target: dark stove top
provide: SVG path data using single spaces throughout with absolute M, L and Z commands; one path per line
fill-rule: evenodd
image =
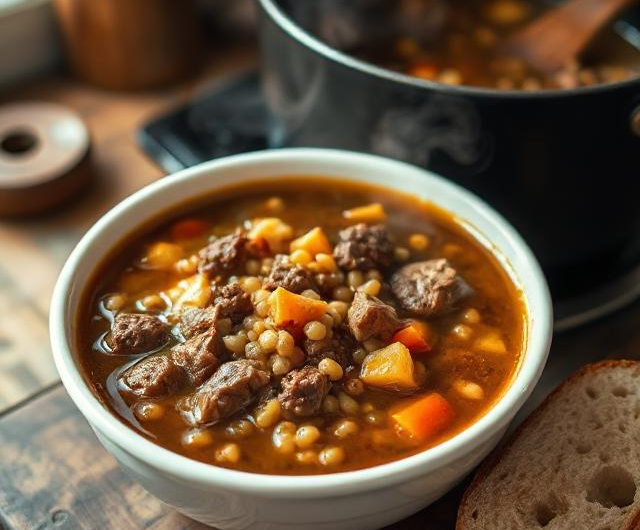
M 213 159 L 234 154 L 268 148 L 267 132 L 270 126 L 270 117 L 261 91 L 257 72 L 249 72 L 203 91 L 184 106 L 156 118 L 144 125 L 139 132 L 138 139 L 144 151 L 166 171 L 170 173 Z M 615 311 L 640 297 L 640 265 L 622 274 L 611 275 L 616 279 L 601 283 L 580 294 L 562 297 L 554 296 L 555 326 L 557 330 L 565 330 L 586 324 Z
M 249 72 L 222 84 L 203 91 L 188 104 L 156 118 L 144 125 L 139 132 L 139 140 L 144 150 L 165 170 L 170 173 L 216 158 L 244 152 L 267 149 L 266 135 L 269 119 L 256 72 Z

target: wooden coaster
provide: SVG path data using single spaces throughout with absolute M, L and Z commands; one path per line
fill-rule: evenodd
M 91 174 L 89 133 L 83 121 L 72 110 L 50 103 L 29 102 L 0 106 L 0 216 L 17 216 L 37 214 L 59 205 L 81 189 L 90 181 Z

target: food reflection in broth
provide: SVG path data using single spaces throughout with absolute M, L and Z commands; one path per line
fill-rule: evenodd
M 495 258 L 447 213 L 426 202 L 386 189 L 331 180 L 276 180 L 224 190 L 203 203 L 164 213 L 155 226 L 120 244 L 97 270 L 78 323 L 84 372 L 99 397 L 128 425 L 163 447 L 202 462 L 252 472 L 282 474 L 313 474 L 359 469 L 406 457 L 449 439 L 487 412 L 508 386 L 519 363 L 524 342 L 526 313 L 521 294 Z

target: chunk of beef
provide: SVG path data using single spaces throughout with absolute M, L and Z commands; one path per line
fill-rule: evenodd
M 181 386 L 184 381 L 184 372 L 177 366 L 165 355 L 155 355 L 146 358 L 138 362 L 123 373 L 121 379 L 132 392 L 140 396 L 149 397 L 156 397 L 167 396 L 173 393 Z
M 349 270 L 369 270 L 375 268 L 385 268 L 391 265 L 394 255 L 394 243 L 385 227 L 381 225 L 371 226 L 361 223 L 345 229 L 339 232 L 339 242 L 334 249 L 334 256 L 338 265 L 342 268 Z
M 108 339 L 108 343 L 114 354 L 125 355 L 133 355 L 152 351 L 166 344 L 169 340 L 169 336 L 167 326 L 158 318 L 154 316 L 141 314 L 127 313 L 119 314 L 115 317 L 110 335 Z
M 268 402 L 277 397 L 278 391 L 274 384 L 272 384 L 262 388 L 259 392 L 257 396 L 255 404 L 256 408 L 260 408 L 264 406 Z
M 256 399 L 261 389 L 270 382 L 270 374 L 262 370 L 257 362 L 246 360 L 238 360 L 222 364 L 209 380 L 205 382 L 196 393 L 189 397 L 183 405 L 186 409 L 188 419 L 195 425 L 211 425 L 242 410 Z
M 186 372 L 192 384 L 198 386 L 211 376 L 216 369 L 220 366 L 220 358 L 222 350 L 216 328 L 212 326 L 205 331 L 191 338 L 185 342 L 177 345 L 172 348 L 170 354 L 171 360 Z
M 221 237 L 213 240 L 199 252 L 200 259 L 199 270 L 203 273 L 207 274 L 211 276 L 218 275 L 232 271 L 244 263 L 246 256 L 246 252 L 247 238 L 240 234 L 236 233 Z
M 281 391 L 278 396 L 281 406 L 285 411 L 296 414 L 298 416 L 310 416 L 319 412 L 323 401 L 330 389 L 330 383 L 327 377 L 316 368 L 312 366 L 306 365 L 300 369 L 291 371 L 282 378 L 281 383 Z
M 205 332 L 215 326 L 216 321 L 220 318 L 220 308 L 217 306 L 209 306 L 205 308 L 193 307 L 187 306 L 180 312 L 180 330 L 185 339 L 190 339 Z
M 317 289 L 312 274 L 308 271 L 299 265 L 291 263 L 288 256 L 280 254 L 275 257 L 271 271 L 264 286 L 265 289 L 273 290 L 278 287 L 282 287 L 293 293 L 300 293 L 307 289 Z
M 375 337 L 384 340 L 389 339 L 393 333 L 399 329 L 402 325 L 394 308 L 375 297 L 367 295 L 366 293 L 357 291 L 348 312 L 348 322 L 352 335 L 359 341 L 364 341 L 370 338 Z
M 317 365 L 322 359 L 327 358 L 331 359 L 339 363 L 344 369 L 353 363 L 353 359 L 352 354 L 357 346 L 354 340 L 348 332 L 338 327 L 331 337 L 326 337 L 321 340 L 315 340 L 305 339 L 303 343 L 303 348 L 307 355 L 307 363 L 313 365 Z
M 214 302 L 215 306 L 220 308 L 220 318 L 229 318 L 236 323 L 241 321 L 246 316 L 253 313 L 253 306 L 250 295 L 237 283 L 234 283 L 224 286 L 217 290 Z
M 393 293 L 405 309 L 424 316 L 429 316 L 447 312 L 455 308 L 460 300 L 473 294 L 473 290 L 458 274 L 446 259 L 435 259 L 426 261 L 408 264 L 393 274 L 390 282 Z

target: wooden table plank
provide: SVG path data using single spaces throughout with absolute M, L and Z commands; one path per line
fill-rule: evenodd
M 3 316 L 0 320 L 0 411 L 57 379 L 51 358 L 48 342 L 47 317 L 51 294 L 58 274 L 68 254 L 90 225 L 113 205 L 136 190 L 162 176 L 163 172 L 142 153 L 135 140 L 136 130 L 144 121 L 190 97 L 203 88 L 256 63 L 255 50 L 248 46 L 235 46 L 212 58 L 200 76 L 182 85 L 169 89 L 134 93 L 112 92 L 88 86 L 60 74 L 35 81 L 19 89 L 0 95 L 0 105 L 17 101 L 42 100 L 63 104 L 77 111 L 89 127 L 93 143 L 94 182 L 88 191 L 51 214 L 26 220 L 0 220 L 0 312 Z
M 78 412 L 62 387 L 58 386 L 0 417 L 0 525 L 6 530 L 56 530 L 105 529 L 130 530 L 201 530 L 207 527 L 182 516 L 150 495 L 121 471 L 113 458 L 101 447 L 87 423 Z M 453 530 L 457 504 L 464 488 L 464 483 L 428 509 L 388 528 L 395 530 Z
M 7 530 L 43 530 L 100 529 L 115 528 L 122 530 L 146 528 L 163 529 L 195 529 L 204 527 L 181 516 L 152 497 L 120 471 L 114 460 L 100 447 L 88 425 L 77 411 L 61 386 L 57 384 L 54 389 L 32 400 L 25 405 L 5 415 L 0 423 L 0 520 Z

